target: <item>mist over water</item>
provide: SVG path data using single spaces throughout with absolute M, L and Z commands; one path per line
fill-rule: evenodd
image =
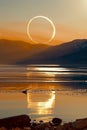
M 70 66 L 50 65 L 37 65 L 17 66 L 11 66 L 7 65 L 9 66 L 0 66 L 0 114 L 1 118 L 11 116 L 23 114 L 28 114 L 32 119 L 36 119 L 38 120 L 42 119 L 46 121 L 49 120 L 54 117 L 58 117 L 62 118 L 64 122 L 71 121 L 72 121 L 78 118 L 82 118 L 86 117 L 87 113 L 87 104 L 86 106 L 87 98 L 87 68 L 83 66 L 84 67 L 76 66 Z

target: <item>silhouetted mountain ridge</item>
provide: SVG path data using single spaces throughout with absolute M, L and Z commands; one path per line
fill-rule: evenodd
M 32 44 L 22 41 L 16 41 L 10 40 L 0 39 L 0 64 L 14 64 L 20 61 L 22 61 L 26 59 L 27 59 L 33 55 L 46 49 L 50 46 L 42 44 Z
M 48 63 L 52 64 L 56 63 L 61 64 L 87 64 L 87 39 L 80 40 L 79 39 L 69 42 L 59 45 L 49 47 L 46 51 L 45 49 L 44 51 L 34 55 L 32 57 L 21 62 L 19 63 L 23 64 L 36 63 L 40 63 L 43 64 L 41 63 L 45 64 L 43 63 L 47 64 L 45 63 L 49 64 Z

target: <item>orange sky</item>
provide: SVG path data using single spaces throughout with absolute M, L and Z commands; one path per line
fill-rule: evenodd
M 53 41 L 50 43 L 48 44 L 58 44 L 76 39 L 86 39 L 87 37 L 87 0 L 54 0 L 56 1 L 50 0 L 43 0 L 45 1 L 37 0 L 24 0 L 19 1 L 17 0 L 14 1 L 10 0 L 9 1 L 3 0 L 4 1 L 1 0 L 0 3 L 0 39 L 5 38 L 3 39 L 8 39 L 21 40 L 26 41 L 32 43 L 28 37 L 26 32 L 28 23 L 31 18 L 36 16 L 41 15 L 45 16 L 51 19 L 55 25 L 56 29 L 56 35 Z M 37 23 L 35 20 L 33 23 L 33 27 L 34 28 L 30 29 L 34 31 L 31 31 L 33 38 L 40 42 L 43 42 L 48 40 L 52 32 L 52 28 L 50 28 L 49 24 L 45 21 L 46 24 L 42 24 L 41 19 L 38 19 L 38 24 L 39 25 L 35 26 Z M 38 31 L 38 27 L 39 29 L 39 33 Z M 39 28 L 40 27 L 41 25 L 41 28 Z
M 7 27 L 8 28 L 0 28 L 0 39 L 6 39 L 17 40 L 21 40 L 26 41 L 30 43 L 32 43 L 32 42 L 29 38 L 27 34 L 27 23 L 13 23 L 9 25 L 9 23 Z M 66 27 L 65 26 L 60 24 L 60 25 L 57 24 L 55 25 L 56 29 L 56 34 L 54 38 L 51 43 L 48 44 L 58 44 L 69 41 L 76 39 L 82 39 L 87 37 L 87 33 L 80 32 L 76 31 L 72 28 Z M 34 26 L 32 27 L 31 31 L 31 35 L 33 39 L 38 41 L 39 43 L 41 42 L 43 43 L 44 41 L 48 41 L 48 40 L 50 37 L 52 33 L 52 29 L 51 27 L 48 31 L 47 26 L 48 25 L 43 25 L 45 26 L 45 30 L 43 26 L 42 30 L 41 28 L 37 30 L 37 28 L 36 29 L 35 27 L 36 26 L 37 27 L 36 24 L 34 24 L 36 25 Z M 42 31 L 42 33 L 37 33 L 40 31 Z M 35 28 L 34 29 L 33 31 L 33 27 Z

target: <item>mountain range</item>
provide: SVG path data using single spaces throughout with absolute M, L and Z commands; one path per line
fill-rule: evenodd
M 24 60 L 29 58 L 33 55 L 37 53 L 42 52 L 42 51 L 47 49 L 48 47 L 48 45 L 40 44 L 35 44 L 35 45 L 25 42 L 21 41 L 17 41 L 9 40 L 1 39 L 0 42 L 0 64 L 15 64 L 20 61 L 24 61 Z
M 66 64 L 87 64 L 87 40 L 85 39 L 81 40 L 77 39 L 79 40 L 75 40 L 67 43 L 60 44 L 62 45 L 51 46 L 47 49 L 43 51 L 32 56 L 32 57 L 25 60 L 19 63 L 24 64 L 34 63 L 49 64 L 63 64 L 61 65 Z
M 31 44 L 26 42 L 20 41 L 14 41 L 1 39 L 0 42 L 0 64 L 22 64 L 20 65 L 27 64 L 57 64 L 55 63 L 60 64 L 87 64 L 87 40 L 85 39 L 79 40 L 79 39 L 65 43 L 61 44 L 62 45 L 51 46 L 43 44 Z

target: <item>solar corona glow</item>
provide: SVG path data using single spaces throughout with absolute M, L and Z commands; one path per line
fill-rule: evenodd
M 53 31 L 51 36 L 48 41 L 43 42 L 46 43 L 50 43 L 54 38 L 56 33 L 56 29 L 54 23 L 53 24 L 52 19 L 51 21 L 48 17 L 44 16 L 36 16 L 32 18 L 31 18 L 28 23 L 27 28 L 27 33 L 30 40 L 35 43 L 39 43 L 35 40 L 34 40 L 30 33 L 30 26 L 33 20 L 40 18 L 47 20 L 49 23 L 50 25 L 51 23 L 52 29 Z

